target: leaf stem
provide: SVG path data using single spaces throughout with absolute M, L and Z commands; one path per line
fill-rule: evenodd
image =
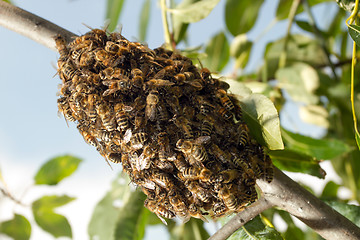
M 164 32 L 164 36 L 165 42 L 168 46 L 171 46 L 171 39 L 169 25 L 167 15 L 167 10 L 168 8 L 166 4 L 166 0 L 161 0 L 160 2 L 162 18 Z

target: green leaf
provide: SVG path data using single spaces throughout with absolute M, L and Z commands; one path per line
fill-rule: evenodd
M 226 239 L 231 240 L 239 240 L 237 239 L 246 240 L 252 240 L 256 239 L 267 240 L 283 240 L 280 233 L 275 229 L 269 226 L 264 224 L 259 216 L 257 216 L 252 220 L 247 223 L 241 228 L 235 232 L 228 238 Z M 226 221 L 230 218 L 228 217 L 224 219 Z
M 324 170 L 320 166 L 318 160 L 311 156 L 301 153 L 287 149 L 283 150 L 269 151 L 268 155 L 269 154 L 273 162 L 279 169 L 287 171 L 296 172 L 306 173 L 320 178 L 324 178 L 326 174 Z
M 240 34 L 248 32 L 254 25 L 258 16 L 259 11 L 261 6 L 262 6 L 263 0 L 246 1 L 232 0 L 227 0 L 225 7 L 225 21 L 227 28 L 232 35 L 236 36 Z
M 180 21 L 184 23 L 188 23 L 197 22 L 207 17 L 213 9 L 219 2 L 221 0 L 201 0 L 203 1 L 198 1 L 193 3 L 187 4 L 178 5 L 176 8 L 170 9 L 166 9 L 170 12 L 175 16 L 176 16 L 178 21 Z
M 327 201 L 325 202 L 352 222 L 359 227 L 360 227 L 360 207 L 355 205 L 343 203 L 344 202 L 334 201 Z
M 248 40 L 246 34 L 243 34 L 236 36 L 232 42 L 230 48 L 230 55 L 235 58 L 235 64 L 236 68 L 245 68 L 248 62 L 253 43 L 253 42 Z
M 114 31 L 117 25 L 120 15 L 125 0 L 107 0 L 107 5 L 105 19 L 109 20 L 109 24 L 107 28 L 107 30 L 111 32 Z
M 329 160 L 334 158 L 340 155 L 350 151 L 352 148 L 344 142 L 336 139 L 316 139 L 298 134 L 282 129 L 281 134 L 282 132 L 283 139 L 288 149 L 289 149 L 312 156 L 320 160 Z
M 279 82 L 279 87 L 285 89 L 289 94 L 294 101 L 298 101 L 303 102 L 309 104 L 315 104 L 319 101 L 319 97 L 314 94 L 315 90 L 319 87 L 320 80 L 318 75 L 315 69 L 309 65 L 304 63 L 299 62 L 287 67 L 279 69 L 275 74 Z
M 56 157 L 51 159 L 42 166 L 37 173 L 34 178 L 35 180 L 35 184 L 41 184 L 54 185 L 58 184 L 61 180 L 69 176 L 75 171 L 82 160 L 78 158 L 68 155 L 64 155 L 62 156 Z
M 126 204 L 122 207 L 120 216 L 116 223 L 115 235 L 115 239 L 120 240 L 139 240 L 143 239 L 149 215 L 152 214 L 148 210 L 143 207 L 145 198 L 146 200 L 146 195 L 139 190 L 132 193 L 129 199 Z
M 355 42 L 357 46 L 360 46 L 360 26 L 359 26 L 352 24 L 348 27 L 349 33 L 351 37 Z
M 355 137 L 357 145 L 360 151 L 360 135 L 358 131 L 355 131 Z
M 337 195 L 340 185 L 339 185 L 332 181 L 329 181 L 324 188 L 320 198 L 323 199 L 337 199 Z
M 55 237 L 65 236 L 72 238 L 72 232 L 71 227 L 67 219 L 63 216 L 54 212 L 54 208 L 62 206 L 76 199 L 65 195 L 61 196 L 57 196 L 53 195 L 54 196 L 44 196 L 37 200 L 32 203 L 32 209 L 34 217 L 36 222 L 43 230 L 48 232 Z
M 204 227 L 204 222 L 201 220 L 193 218 L 191 218 L 188 222 L 184 224 L 180 224 L 171 228 L 170 233 L 170 239 L 173 240 L 186 240 L 190 239 L 195 240 L 200 240 L 207 239 L 210 237 Z
M 88 226 L 88 233 L 91 238 L 97 237 L 97 239 L 102 240 L 114 240 L 116 228 L 120 228 L 119 226 L 117 227 L 117 221 L 120 225 L 122 215 L 131 218 L 130 226 L 134 227 L 134 225 L 139 224 L 139 228 L 144 223 L 142 218 L 147 218 L 148 213 L 144 209 L 141 213 L 139 217 L 133 216 L 130 210 L 125 206 L 131 206 L 133 210 L 134 208 L 139 207 L 143 208 L 143 200 L 141 196 L 139 200 L 133 199 L 140 194 L 139 193 L 130 188 L 130 180 L 122 174 L 120 173 L 117 178 L 113 181 L 111 190 L 102 198 L 96 206 L 93 212 L 90 222 Z M 134 206 L 131 205 L 133 200 Z
M 305 21 L 297 20 L 295 21 L 298 26 L 303 30 L 308 32 L 313 33 L 314 31 L 313 27 L 312 27 L 308 21 Z
M 292 1 L 284 0 L 280 0 L 278 4 L 278 7 L 276 11 L 276 18 L 279 20 L 283 20 L 287 18 L 288 18 L 290 11 L 292 3 Z M 309 5 L 312 6 L 323 2 L 332 1 L 330 0 L 311 0 L 313 1 L 309 1 Z M 301 4 L 300 4 L 296 12 L 296 14 L 298 14 L 304 11 L 304 10 Z
M 15 214 L 13 219 L 6 221 L 0 223 L 0 233 L 4 234 L 16 240 L 26 240 L 30 239 L 31 231 L 31 227 L 30 223 L 24 216 L 17 214 Z
M 3 0 L 3 1 L 11 4 L 13 3 L 9 0 Z
M 146 40 L 148 26 L 150 17 L 151 7 L 151 1 L 149 0 L 144 0 L 144 1 L 140 15 L 139 34 L 139 38 L 140 42 L 142 42 Z
M 289 65 L 293 63 L 299 62 L 303 62 L 312 65 L 327 65 L 328 63 L 326 55 L 323 50 L 319 42 L 304 35 L 297 34 L 295 35 L 291 35 L 287 41 L 286 50 L 286 64 Z M 265 55 L 265 61 L 266 65 L 264 66 L 267 73 L 269 79 L 274 78 L 276 70 L 278 69 L 278 65 L 280 56 L 283 51 L 285 42 L 285 37 L 274 42 L 269 43 L 266 48 Z
M 203 64 L 207 67 L 213 71 L 215 71 L 220 72 L 226 65 L 229 59 L 229 45 L 225 35 L 222 31 L 213 37 L 207 45 L 205 51 L 208 57 L 204 59 Z
M 272 150 L 283 149 L 283 144 L 280 131 L 280 123 L 277 110 L 271 100 L 264 95 L 255 93 L 245 96 L 239 97 L 240 102 L 243 113 L 244 118 L 249 128 L 251 133 L 260 144 L 267 147 Z M 236 93 L 236 89 L 231 90 Z

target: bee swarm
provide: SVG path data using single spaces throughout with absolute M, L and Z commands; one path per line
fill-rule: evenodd
M 95 147 L 105 159 L 115 163 L 122 163 L 123 171 L 128 174 L 132 182 L 142 189 L 147 196 L 144 205 L 161 218 L 173 218 L 177 216 L 185 221 L 192 217 L 203 219 L 205 215 L 217 218 L 234 212 L 238 212 L 257 199 L 254 180 L 261 178 L 271 181 L 273 173 L 271 160 L 264 152 L 263 147 L 250 138 L 248 129 L 242 118 L 242 111 L 238 100 L 231 94 L 227 93 L 228 84 L 212 77 L 208 69 L 194 66 L 191 59 L 161 47 L 153 50 L 137 42 L 130 42 L 119 33 L 107 33 L 103 30 L 95 29 L 67 44 L 60 35 L 55 38 L 56 45 L 60 55 L 58 62 L 58 72 L 62 81 L 58 106 L 67 121 L 76 122 L 79 131 L 87 143 Z

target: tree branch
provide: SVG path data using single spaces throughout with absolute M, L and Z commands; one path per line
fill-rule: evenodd
M 56 51 L 54 38 L 57 34 L 61 34 L 67 42 L 71 42 L 76 34 L 73 33 L 40 17 L 33 14 L 6 2 L 0 0 L 0 25 L 27 37 L 55 51 Z
M 356 239 L 360 239 L 360 229 L 350 221 L 307 191 L 276 168 L 274 179 L 270 184 L 262 180 L 256 182 L 263 192 L 263 197 L 233 218 L 209 239 L 213 240 L 224 239 L 231 235 L 234 231 L 263 211 L 273 206 L 278 206 L 298 218 L 326 239 L 345 239 L 349 240 Z M 53 50 L 56 50 L 53 37 L 59 34 L 63 35 L 69 43 L 76 35 L 46 20 L 3 1 L 0 1 L 0 25 L 19 33 Z

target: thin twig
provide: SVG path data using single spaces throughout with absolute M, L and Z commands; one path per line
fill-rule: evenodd
M 44 46 L 56 51 L 55 45 L 54 38 L 57 34 L 61 34 L 65 39 L 68 42 L 72 41 L 75 34 L 52 23 L 42 18 L 24 10 L 6 2 L 0 0 L 0 25 L 27 37 L 39 43 Z
M 222 240 L 226 239 L 237 230 L 245 224 L 251 220 L 265 210 L 270 208 L 273 207 L 272 203 L 268 202 L 265 198 L 261 198 L 253 204 L 246 208 L 246 209 L 239 213 L 228 222 L 212 236 L 208 239 L 211 240 Z
M 24 205 L 21 201 L 17 199 L 11 194 L 6 190 L 0 187 L 0 191 L 3 195 L 7 197 L 17 204 L 24 206 Z

